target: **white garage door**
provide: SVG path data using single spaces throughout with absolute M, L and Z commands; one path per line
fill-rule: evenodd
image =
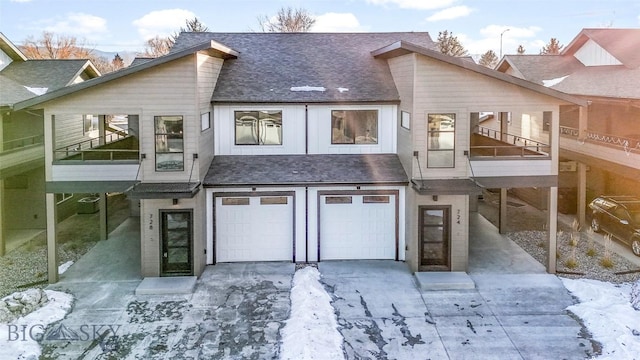
M 216 197 L 216 262 L 265 261 L 293 261 L 293 196 L 278 196 L 244 197 Z
M 395 195 L 328 195 L 320 197 L 320 254 L 321 260 L 354 259 L 396 259 L 396 224 Z

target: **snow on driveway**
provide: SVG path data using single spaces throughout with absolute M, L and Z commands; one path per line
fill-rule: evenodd
M 581 303 L 566 308 L 583 320 L 584 324 L 591 333 L 594 340 L 602 344 L 602 355 L 597 359 L 640 359 L 640 312 L 633 309 L 630 302 L 631 284 L 624 284 L 618 285 L 610 283 L 587 279 L 571 279 L 561 278 L 564 285 Z

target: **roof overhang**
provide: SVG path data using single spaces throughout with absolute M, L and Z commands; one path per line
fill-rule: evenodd
M 135 66 L 132 66 L 92 79 L 69 86 L 14 104 L 14 109 L 18 110 L 26 108 L 52 100 L 95 86 L 111 81 L 163 64 L 170 62 L 201 51 L 205 51 L 212 56 L 216 55 L 225 59 L 237 57 L 239 53 L 215 41 L 208 41 L 198 45 L 173 53 L 168 54 L 140 64 Z
M 12 60 L 21 61 L 26 61 L 27 57 L 2 33 L 0 31 L 0 49 L 6 53 Z
M 46 193 L 96 193 L 119 192 L 125 192 L 135 185 L 136 181 L 48 181 L 45 185 Z
M 515 188 L 538 187 L 558 187 L 558 176 L 554 175 L 548 175 L 546 176 L 514 176 L 492 177 L 478 177 L 474 178 L 477 183 L 484 188 Z
M 127 193 L 128 197 L 132 199 L 177 199 L 192 198 L 200 191 L 200 182 L 190 182 L 188 183 L 136 183 Z
M 411 180 L 412 184 L 415 191 L 422 195 L 478 195 L 482 194 L 482 187 L 471 179 L 427 179 L 425 180 Z
M 583 106 L 587 106 L 586 100 L 552 89 L 500 72 L 461 58 L 446 55 L 439 52 L 404 41 L 398 41 L 382 48 L 371 52 L 372 56 L 383 59 L 387 59 L 412 53 L 418 54 L 452 65 L 471 71 L 533 91 L 571 103 Z

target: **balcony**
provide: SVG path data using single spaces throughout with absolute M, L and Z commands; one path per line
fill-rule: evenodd
M 634 138 L 596 132 L 591 130 L 584 130 L 581 135 L 579 129 L 565 126 L 560 126 L 560 146 L 561 150 L 567 150 L 584 155 L 609 161 L 634 168 L 637 168 L 638 161 L 640 156 L 640 138 Z
M 525 138 L 521 136 L 505 133 L 492 129 L 483 127 L 479 127 L 478 132 L 471 135 L 470 156 L 473 158 L 478 157 L 499 158 L 549 158 L 550 150 L 550 145 L 534 140 Z
M 57 163 L 73 163 L 98 162 L 102 163 L 107 162 L 139 162 L 139 142 L 137 138 L 122 132 L 114 132 L 105 136 L 94 138 L 62 147 L 54 150 L 54 157 Z
M 4 141 L 0 150 L 0 168 L 5 169 L 17 165 L 26 163 L 44 158 L 43 135 L 32 136 Z

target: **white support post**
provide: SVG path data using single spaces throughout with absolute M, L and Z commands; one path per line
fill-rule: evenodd
M 500 188 L 499 215 L 499 233 L 504 235 L 507 231 L 507 194 L 507 188 Z
M 578 220 L 581 227 L 586 227 L 586 200 L 587 196 L 586 191 L 587 165 L 583 163 L 579 162 L 578 165 L 578 179 L 577 202 L 577 208 Z
M 107 221 L 108 217 L 107 208 L 107 198 L 106 193 L 101 193 L 99 203 L 99 212 L 100 234 L 100 240 L 107 240 L 108 236 Z

